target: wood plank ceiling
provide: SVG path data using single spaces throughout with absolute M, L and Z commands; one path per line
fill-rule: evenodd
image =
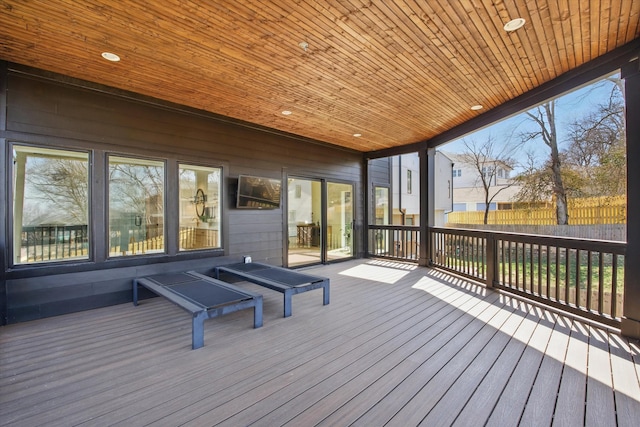
M 429 139 L 640 36 L 640 0 L 536 0 L 438 0 L 328 0 L 206 0 L 105 0 L 0 0 L 0 59 L 103 84 L 360 151 L 367 152 Z M 502 27 L 513 18 L 525 18 L 524 28 L 508 33 Z M 122 61 L 115 63 L 102 59 L 101 52 L 117 53 Z M 484 109 L 475 112 L 469 107 L 480 104 Z

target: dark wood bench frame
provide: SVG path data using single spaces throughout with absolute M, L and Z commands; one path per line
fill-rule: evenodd
M 289 274 L 297 274 L 301 277 L 305 276 L 311 279 L 302 284 L 292 285 L 282 282 L 265 278 L 237 268 L 245 264 L 243 263 L 217 266 L 214 269 L 215 278 L 219 278 L 221 272 L 230 274 L 244 279 L 248 281 L 284 294 L 284 317 L 289 317 L 292 313 L 292 296 L 304 292 L 321 288 L 323 289 L 323 305 L 328 305 L 330 298 L 330 279 L 297 272 L 285 268 L 259 263 L 250 263 L 256 266 L 263 267 L 266 269 L 277 269 L 286 271 Z
M 204 320 L 209 319 L 229 313 L 248 308 L 254 307 L 254 329 L 262 326 L 263 299 L 262 295 L 250 292 L 213 278 L 191 271 L 186 273 L 171 273 L 185 275 L 193 277 L 193 281 L 204 281 L 209 286 L 214 286 L 222 288 L 238 293 L 241 297 L 234 301 L 222 303 L 218 305 L 208 306 L 181 295 L 177 292 L 167 287 L 182 282 L 170 283 L 160 283 L 157 279 L 167 275 L 157 275 L 133 279 L 133 305 L 138 306 L 138 286 L 142 286 L 157 294 L 166 298 L 173 303 L 192 314 L 192 349 L 198 349 L 204 345 Z

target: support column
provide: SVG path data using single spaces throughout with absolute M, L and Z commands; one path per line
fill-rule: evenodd
M 429 227 L 434 226 L 434 213 L 433 208 L 435 200 L 435 169 L 434 165 L 435 159 L 435 148 L 425 150 L 419 150 L 420 178 L 420 236 L 419 257 L 418 264 L 422 266 L 427 266 L 431 265 L 431 245 Z
M 640 120 L 637 119 L 640 115 L 640 61 L 636 59 L 623 66 L 621 77 L 625 80 L 627 168 L 627 246 L 625 258 L 624 297 L 622 328 L 622 334 L 631 337 L 640 338 L 640 201 Z
M 7 234 L 7 227 L 8 215 L 4 201 L 7 200 L 7 195 L 6 190 L 12 178 L 8 175 L 9 168 L 9 161 L 7 158 L 7 142 L 6 138 L 7 116 L 7 108 L 8 67 L 6 61 L 0 61 L 0 171 L 0 200 L 3 201 L 0 205 L 0 326 L 7 324 L 8 308 L 6 282 L 6 273 L 9 264 L 8 255 L 9 236 Z

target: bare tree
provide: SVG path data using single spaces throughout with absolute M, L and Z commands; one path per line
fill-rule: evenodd
M 516 201 L 522 204 L 530 206 L 535 206 L 541 203 L 546 203 L 553 195 L 553 184 L 552 169 L 550 165 L 551 159 L 547 158 L 545 162 L 539 164 L 535 154 L 529 152 L 527 155 L 527 161 L 523 165 L 523 171 L 515 178 L 520 188 L 516 197 Z M 576 198 L 587 196 L 584 192 L 585 183 L 584 178 L 577 169 L 563 166 L 567 164 L 562 153 L 561 158 L 563 164 L 562 173 L 564 189 L 567 196 Z
M 49 223 L 61 221 L 65 223 L 87 224 L 88 218 L 88 171 L 86 162 L 72 159 L 48 158 L 34 158 L 27 175 L 27 184 L 36 190 L 32 194 L 33 200 L 40 200 L 44 206 L 55 207 L 55 209 L 39 209 L 40 214 L 28 213 L 27 217 L 34 223 Z
M 562 165 L 560 153 L 558 146 L 558 140 L 555 111 L 556 101 L 552 100 L 541 105 L 532 110 L 525 113 L 528 118 L 537 125 L 538 129 L 523 134 L 523 141 L 528 141 L 540 139 L 550 148 L 550 157 L 547 165 L 550 171 L 551 186 L 556 205 L 556 220 L 558 225 L 568 225 L 568 219 L 567 196 L 562 174 Z
M 589 196 L 601 196 L 608 197 L 626 194 L 626 142 L 624 116 L 624 102 L 618 79 L 612 78 L 605 80 L 613 84 L 608 101 L 600 104 L 589 114 L 582 118 L 571 123 L 569 136 L 570 144 L 565 152 L 567 164 L 576 170 L 585 179 L 584 193 Z
M 116 164 L 110 166 L 109 176 L 110 188 L 110 198 L 111 208 L 116 210 L 141 213 L 145 212 L 148 203 L 153 204 L 153 209 L 156 213 L 162 211 L 163 177 L 163 169 L 159 167 L 154 166 L 130 164 Z
M 483 223 L 487 225 L 490 205 L 499 193 L 514 185 L 515 181 L 510 179 L 500 179 L 500 170 L 507 172 L 513 169 L 515 164 L 512 154 L 517 147 L 517 145 L 502 144 L 500 147 L 492 136 L 488 136 L 486 140 L 480 142 L 473 140 L 462 140 L 466 149 L 460 156 L 462 161 L 476 170 L 477 174 L 476 186 L 481 186 L 484 194 L 484 212 Z

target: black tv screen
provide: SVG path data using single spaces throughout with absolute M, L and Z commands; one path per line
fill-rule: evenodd
M 281 180 L 268 178 L 244 175 L 240 175 L 238 179 L 237 204 L 237 208 L 254 209 L 278 209 L 280 206 L 281 192 Z

